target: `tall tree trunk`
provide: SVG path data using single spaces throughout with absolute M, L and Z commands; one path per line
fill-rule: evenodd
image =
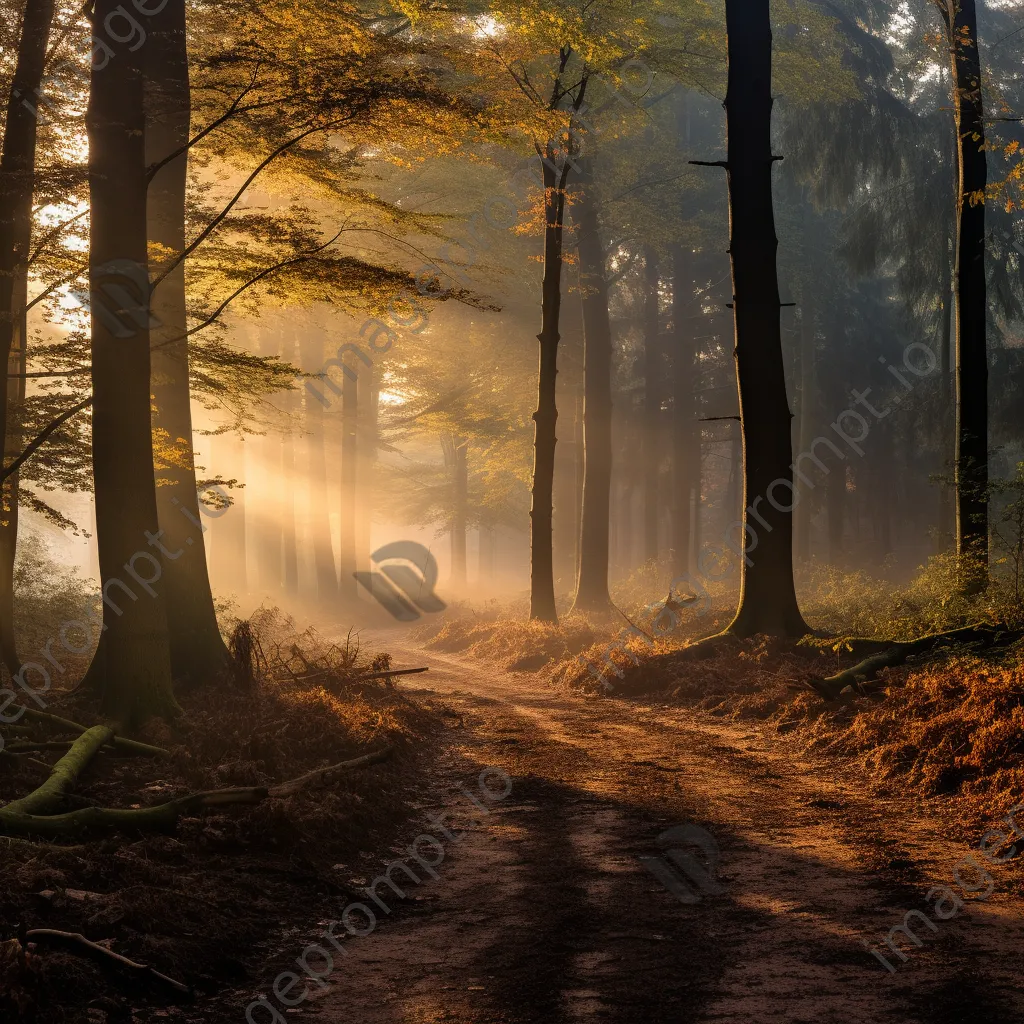
M 280 518 L 281 496 L 281 443 L 276 426 L 271 426 L 260 438 L 258 448 L 261 472 L 252 481 L 252 525 L 254 533 L 255 579 L 259 591 L 275 600 L 279 597 L 283 574 L 283 533 Z M 279 355 L 281 346 L 272 328 L 266 324 L 257 324 L 257 351 L 264 357 Z
M 952 377 L 952 316 L 953 306 L 952 269 L 948 255 L 943 262 L 944 271 L 941 290 L 942 318 L 940 340 L 940 377 L 938 382 L 939 392 L 936 408 L 936 420 L 935 429 L 940 451 L 940 472 L 945 476 L 949 465 L 953 460 L 953 433 L 950 429 L 949 404 L 953 398 Z M 938 526 L 937 551 L 941 553 L 948 550 L 954 533 L 954 511 L 951 492 L 946 482 L 939 482 L 938 487 Z
M 32 201 L 35 181 L 37 113 L 49 35 L 54 15 L 54 0 L 26 0 L 17 60 L 9 96 L 0 163 L 0 367 L 8 367 L 7 372 L 24 373 L 27 272 L 32 230 Z M 0 530 L 0 656 L 12 675 L 21 669 L 14 634 L 14 563 L 16 551 L 18 512 L 18 482 L 16 474 L 4 481 L 2 493 L 3 512 Z M 23 399 L 25 380 L 23 376 L 0 387 L 0 451 L 6 455 L 20 447 L 20 438 L 6 436 L 11 400 Z
M 353 575 L 356 571 L 356 501 L 358 445 L 358 389 L 356 376 L 345 373 L 343 377 L 342 392 L 342 426 L 339 548 L 340 559 L 339 578 L 339 593 L 342 599 L 353 604 L 356 600 L 356 579 Z
M 673 392 L 672 437 L 672 527 L 673 569 L 676 576 L 688 572 L 691 564 L 691 496 L 695 469 L 699 477 L 699 461 L 695 467 L 692 460 L 696 412 L 694 401 L 694 389 L 696 362 L 687 309 L 691 294 L 692 279 L 685 248 L 674 245 L 672 254 L 673 268 L 673 323 L 674 341 L 672 386 Z M 698 506 L 700 499 L 698 482 Z
M 493 582 L 495 566 L 495 528 L 491 526 L 481 525 L 478 531 L 478 583 L 482 584 Z
M 282 552 L 283 584 L 285 593 L 293 599 L 297 597 L 299 589 L 298 546 L 295 499 L 297 490 L 297 479 L 295 461 L 295 442 L 296 414 L 300 408 L 301 399 L 297 389 L 286 392 L 283 401 L 284 409 L 287 414 L 287 424 L 281 438 L 281 475 L 279 487 L 282 535 Z M 294 338 L 290 334 L 285 337 L 285 347 L 282 356 L 294 365 L 298 361 L 297 348 Z
M 184 557 L 166 560 L 163 583 L 174 679 L 194 683 L 208 681 L 226 666 L 229 657 L 216 620 L 204 538 L 193 522 L 200 520 L 192 430 L 184 266 L 183 260 L 156 287 L 152 296 L 153 323 L 150 333 L 152 352 L 153 423 L 178 450 L 178 458 L 162 472 L 157 492 L 158 515 L 166 546 L 173 551 L 188 545 Z M 147 21 L 145 102 L 146 112 L 145 152 L 147 165 L 153 166 L 179 152 L 189 141 L 191 105 L 185 19 L 185 0 L 170 0 Z M 185 246 L 185 215 L 188 152 L 182 152 L 155 173 L 148 190 L 148 235 L 161 254 L 153 269 L 157 272 L 179 257 Z
M 987 178 L 980 55 L 975 0 L 946 0 L 952 55 L 954 111 L 958 142 L 957 245 L 954 276 L 956 289 L 955 374 L 956 440 L 956 520 L 957 554 L 970 554 L 982 560 L 982 577 L 988 554 L 988 371 L 986 336 L 985 219 L 984 196 Z M 975 586 L 983 584 L 983 578 L 972 581 Z
M 338 597 L 338 581 L 331 536 L 325 442 L 324 406 L 309 389 L 303 389 L 305 412 L 305 423 L 308 436 L 308 464 L 307 477 L 310 489 L 310 523 L 318 602 L 324 606 L 334 605 Z M 303 344 L 303 364 L 307 370 L 316 370 L 323 365 L 324 357 L 322 338 L 309 338 Z
M 4 664 L 13 675 L 20 668 L 15 629 L 15 570 L 18 540 L 20 487 L 18 474 L 14 473 L 3 482 L 0 518 L 0 655 Z M 21 309 L 20 322 L 16 328 L 8 364 L 9 373 L 14 375 L 7 381 L 10 427 L 6 435 L 5 461 L 18 456 L 24 443 L 23 413 L 26 396 L 27 346 L 27 275 L 22 275 L 16 286 L 16 304 Z
M 787 400 L 781 340 L 780 307 L 776 260 L 778 243 L 775 231 L 772 190 L 771 113 L 771 62 L 772 40 L 768 0 L 726 0 L 729 69 L 726 101 L 729 192 L 736 365 L 744 459 L 744 500 L 740 602 L 729 631 L 744 636 L 762 633 L 779 636 L 798 636 L 809 632 L 797 604 L 792 568 L 793 506 L 791 416 Z
M 542 167 L 545 202 L 544 265 L 542 287 L 542 326 L 538 336 L 539 348 L 538 407 L 533 416 L 535 423 L 535 458 L 533 476 L 531 515 L 531 619 L 556 623 L 557 619 L 555 600 L 552 529 L 557 410 L 556 389 L 560 312 L 565 191 L 569 170 L 568 162 L 561 170 L 555 165 L 555 151 L 549 143 Z
M 247 591 L 245 527 L 246 519 L 246 452 L 248 441 L 228 433 L 215 435 L 212 439 L 212 467 L 215 475 L 238 479 L 243 486 L 234 491 L 231 511 L 218 520 L 210 551 L 210 567 L 211 582 L 216 581 L 218 591 L 236 589 L 243 597 Z
M 376 366 L 361 370 L 358 379 L 358 409 L 359 427 L 358 431 L 357 508 L 356 566 L 359 571 L 369 571 L 372 540 L 372 525 L 374 492 L 373 479 L 377 455 L 380 384 L 380 372 Z
M 601 239 L 599 221 L 588 174 L 575 207 L 579 246 L 581 298 L 584 340 L 584 386 L 583 437 L 584 462 L 583 495 L 580 535 L 580 564 L 573 611 L 602 613 L 611 607 L 608 588 L 610 541 L 609 530 L 612 465 L 612 339 L 608 308 L 608 286 L 605 269 L 606 253 Z
M 574 518 L 574 549 L 573 588 L 574 595 L 578 586 L 581 558 L 581 542 L 583 500 L 585 465 L 584 440 L 584 385 L 582 381 L 576 389 L 574 409 L 573 437 L 574 457 L 574 492 L 573 496 Z
M 161 541 L 155 491 L 150 394 L 150 315 L 147 265 L 145 127 L 142 70 L 138 62 L 146 48 L 134 52 L 111 36 L 105 41 L 114 54 L 101 53 L 93 63 L 87 116 L 91 225 L 90 252 L 90 300 L 92 327 L 93 451 L 97 541 L 103 597 L 103 636 L 89 676 L 102 682 L 103 711 L 123 723 L 135 724 L 151 716 L 175 713 L 166 614 L 168 597 L 139 580 L 155 581 L 170 562 L 185 555 L 185 547 L 176 550 Z M 97 25 L 116 18 L 117 0 L 97 0 L 93 16 Z M 201 542 L 201 529 L 193 528 L 192 543 Z
M 644 377 L 643 463 L 644 485 L 644 561 L 657 560 L 659 548 L 659 491 L 658 482 L 661 454 L 659 431 L 661 418 L 662 382 L 663 367 L 660 356 L 659 321 L 659 284 L 660 278 L 656 252 L 650 245 L 644 248 Z
M 833 566 L 840 566 L 843 555 L 843 544 L 845 529 L 845 516 L 847 501 L 847 473 L 845 465 L 836 468 L 829 476 L 826 487 L 827 526 L 828 534 L 828 561 Z
M 800 384 L 798 454 L 809 452 L 815 436 L 817 385 L 815 315 L 809 285 L 805 277 L 800 323 Z M 795 512 L 795 545 L 798 559 L 804 562 L 809 561 L 811 553 L 812 488 L 801 481 L 797 486 L 798 502 Z
M 451 435 L 445 438 L 444 449 L 452 478 L 453 494 L 452 516 L 450 524 L 451 560 L 451 581 L 457 587 L 465 587 L 467 579 L 468 477 L 467 438 Z

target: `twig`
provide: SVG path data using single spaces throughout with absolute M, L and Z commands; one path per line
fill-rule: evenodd
M 90 952 L 114 961 L 138 972 L 146 974 L 169 985 L 178 991 L 190 996 L 193 994 L 192 989 L 188 986 L 171 978 L 149 966 L 132 960 L 84 937 L 82 934 L 47 928 L 28 929 L 24 934 L 26 939 L 55 939 L 83 947 Z
M 355 677 L 347 682 L 359 682 L 392 676 L 417 674 L 429 671 L 429 667 L 420 667 L 400 670 L 391 669 L 370 673 Z M 327 669 L 304 676 L 291 676 L 294 682 L 305 682 L 315 679 L 337 674 L 338 669 Z M 279 679 L 278 681 L 287 681 Z

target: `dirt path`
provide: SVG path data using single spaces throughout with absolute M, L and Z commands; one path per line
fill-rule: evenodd
M 972 900 L 933 932 L 917 918 L 920 949 L 907 942 L 906 963 L 882 947 L 897 970 L 891 974 L 862 946 L 862 936 L 878 946 L 909 910 L 932 911 L 924 896 L 932 886 L 953 885 L 953 867 L 969 850 L 943 837 L 939 823 L 911 816 L 906 807 L 868 802 L 856 780 L 829 780 L 820 768 L 738 726 L 698 720 L 688 711 L 613 700 L 584 701 L 555 694 L 527 675 L 508 676 L 482 664 L 388 644 L 398 662 L 432 667 L 403 689 L 441 695 L 462 722 L 436 769 L 432 812 L 458 841 L 445 839 L 440 826 L 423 825 L 444 841 L 437 879 L 409 886 L 401 904 L 383 887 L 391 914 L 369 936 L 346 939 L 343 963 L 297 1012 L 329 1024 L 652 1022 L 1007 1022 L 1024 1020 L 1024 1000 L 1019 983 L 1024 927 L 1017 865 L 990 868 L 995 888 L 986 901 Z M 639 860 L 655 857 L 672 872 L 656 837 L 681 823 L 706 829 L 720 848 L 719 894 L 703 892 L 675 868 L 675 896 Z M 491 801 L 477 787 L 481 771 L 492 766 L 511 776 L 511 794 Z M 501 778 L 493 772 L 484 781 L 500 794 Z

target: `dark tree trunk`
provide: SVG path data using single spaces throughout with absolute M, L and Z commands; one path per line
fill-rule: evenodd
M 798 455 L 809 452 L 815 436 L 817 384 L 815 313 L 810 294 L 811 290 L 805 279 L 800 324 L 800 388 L 799 413 Z M 798 502 L 795 512 L 795 545 L 798 559 L 805 562 L 811 557 L 811 526 L 814 490 L 802 481 L 797 486 Z
M 987 180 L 981 68 L 975 0 L 947 0 L 952 52 L 954 114 L 959 145 L 957 204 L 957 245 L 954 276 L 956 292 L 955 369 L 956 441 L 956 522 L 957 554 L 972 554 L 986 564 L 988 552 L 988 419 L 986 322 L 987 316 L 985 265 L 985 201 L 973 201 L 973 197 L 984 196 Z
M 535 423 L 535 460 L 533 474 L 531 517 L 531 619 L 550 622 L 558 622 L 555 601 L 552 529 L 557 410 L 556 389 L 560 310 L 565 189 L 569 172 L 568 162 L 560 170 L 555 164 L 555 152 L 550 144 L 547 148 L 547 159 L 542 162 L 545 199 L 544 267 L 542 286 L 542 326 L 538 336 L 539 346 L 538 408 L 533 416 Z
M 602 612 L 611 608 L 608 587 L 610 541 L 609 528 L 612 463 L 612 340 L 608 308 L 608 286 L 605 271 L 605 254 L 594 200 L 586 179 L 575 209 L 578 234 L 581 297 L 584 340 L 584 388 L 583 437 L 584 467 L 580 541 L 580 565 L 573 610 L 583 612 Z
M 305 422 L 308 438 L 308 478 L 310 490 L 310 525 L 318 602 L 325 606 L 332 606 L 338 599 L 338 580 L 331 538 L 325 440 L 324 405 L 309 388 L 304 388 Z M 303 363 L 308 372 L 318 370 L 324 363 L 324 353 L 322 339 L 311 339 L 303 343 Z
M 185 269 L 183 260 L 156 287 L 151 298 L 154 322 L 151 329 L 153 395 L 155 400 L 154 426 L 179 448 L 179 458 L 162 472 L 157 494 L 159 521 L 169 550 L 187 547 L 184 557 L 167 560 L 164 570 L 164 588 L 173 678 L 194 683 L 207 682 L 227 665 L 228 653 L 217 624 L 202 532 L 193 523 L 201 518 L 194 461 L 186 322 Z M 145 154 L 148 166 L 156 165 L 188 145 L 191 109 L 184 0 L 171 0 L 147 22 L 145 102 L 146 110 Z M 187 154 L 183 152 L 156 171 L 148 190 L 148 232 L 150 241 L 159 244 L 162 256 L 152 270 L 158 273 L 184 251 Z
M 573 587 L 574 593 L 578 586 L 581 558 L 581 545 L 583 500 L 585 467 L 584 436 L 584 386 L 582 382 L 576 390 L 574 414 L 573 436 L 574 440 L 574 492 L 573 497 L 574 519 L 574 549 Z
M 93 452 L 97 539 L 101 582 L 106 600 L 103 607 L 103 635 L 89 678 L 101 683 L 103 712 L 123 723 L 137 723 L 151 716 L 175 713 L 166 616 L 167 594 L 135 579 L 155 579 L 175 558 L 186 557 L 186 547 L 177 550 L 161 542 L 155 492 L 150 393 L 150 317 L 147 266 L 145 123 L 142 70 L 138 62 L 145 49 L 132 53 L 127 44 L 106 40 L 114 55 L 101 54 L 92 66 L 90 99 L 87 114 L 91 224 L 90 255 L 90 299 L 92 324 Z M 116 17 L 117 0 L 98 0 L 93 16 L 97 25 Z M 201 529 L 195 526 L 189 540 L 201 543 Z
M 661 457 L 659 430 L 663 387 L 659 335 L 659 269 L 655 250 L 647 245 L 644 252 L 644 281 L 645 297 L 643 318 L 644 326 L 644 423 L 643 446 L 644 498 L 644 561 L 652 561 L 658 558 L 659 496 L 658 480 Z
M 339 576 L 339 594 L 344 601 L 355 603 L 357 593 L 356 578 L 356 515 L 358 443 L 358 387 L 356 375 L 347 373 L 343 375 L 342 394 L 341 485 L 340 489 Z
M 743 547 L 739 609 L 729 629 L 739 635 L 799 636 L 809 632 L 797 604 L 792 567 L 793 515 L 791 416 L 787 401 L 781 341 L 780 308 L 776 261 L 777 251 L 772 195 L 771 112 L 771 62 L 772 40 L 768 0 L 726 0 L 729 65 L 727 95 L 728 168 L 736 365 L 744 450 Z
M 35 179 L 37 116 L 47 45 L 54 14 L 54 0 L 26 0 L 17 60 L 8 101 L 0 165 L 0 365 L 10 372 L 24 373 L 27 271 L 32 229 L 32 203 Z M 14 630 L 14 562 L 16 554 L 19 486 L 16 473 L 3 482 L 0 533 L 0 656 L 12 675 L 20 669 Z M 9 456 L 20 449 L 20 436 L 6 435 L 11 401 L 23 400 L 25 381 L 23 376 L 0 389 L 0 451 Z
M 691 497 L 696 472 L 699 506 L 699 461 L 694 465 L 693 451 L 696 432 L 694 394 L 696 366 L 696 350 L 689 326 L 688 305 L 692 297 L 692 279 L 686 250 L 679 245 L 673 248 L 673 314 L 674 348 L 673 356 L 672 479 L 673 490 L 672 517 L 673 570 L 676 575 L 684 574 L 691 569 Z
M 952 311 L 953 307 L 952 272 L 948 255 L 943 262 L 944 271 L 941 296 L 942 318 L 940 340 L 940 377 L 938 383 L 939 392 L 936 408 L 935 434 L 938 439 L 940 472 L 944 477 L 953 461 L 953 433 L 950 429 L 949 404 L 953 399 L 952 378 Z M 944 481 L 938 483 L 938 524 L 937 551 L 941 553 L 949 550 L 954 533 L 954 511 L 951 491 Z

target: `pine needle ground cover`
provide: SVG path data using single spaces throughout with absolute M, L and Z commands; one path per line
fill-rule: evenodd
M 365 858 L 388 847 L 406 820 L 410 780 L 422 773 L 441 719 L 435 710 L 409 702 L 385 678 L 359 682 L 357 677 L 388 667 L 387 654 L 368 658 L 352 643 L 335 648 L 309 633 L 298 635 L 284 617 L 266 612 L 251 633 L 258 650 L 252 679 L 231 678 L 180 696 L 183 713 L 176 726 L 151 729 L 143 738 L 170 750 L 170 759 L 127 757 L 110 747 L 96 756 L 67 799 L 67 810 L 87 805 L 126 808 L 158 805 L 187 793 L 241 787 L 270 787 L 383 747 L 393 749 L 389 759 L 256 804 L 183 815 L 173 830 L 128 830 L 56 840 L 0 837 L 0 931 L 0 1019 L 49 1024 L 57 1021 L 150 1020 L 148 1006 L 165 1008 L 162 1018 L 199 1013 L 203 998 L 233 985 L 244 986 L 286 928 L 306 922 L 324 907 L 353 898 L 346 882 L 365 873 Z M 17 941 L 20 929 L 50 928 L 83 935 L 192 988 L 198 1004 L 163 984 L 60 943 Z M 0 757 L 0 802 L 12 801 L 39 786 L 63 749 L 47 749 Z M 56 695 L 50 710 L 76 721 L 97 721 L 88 699 Z M 53 742 L 59 731 L 35 727 L 5 735 L 9 746 Z

